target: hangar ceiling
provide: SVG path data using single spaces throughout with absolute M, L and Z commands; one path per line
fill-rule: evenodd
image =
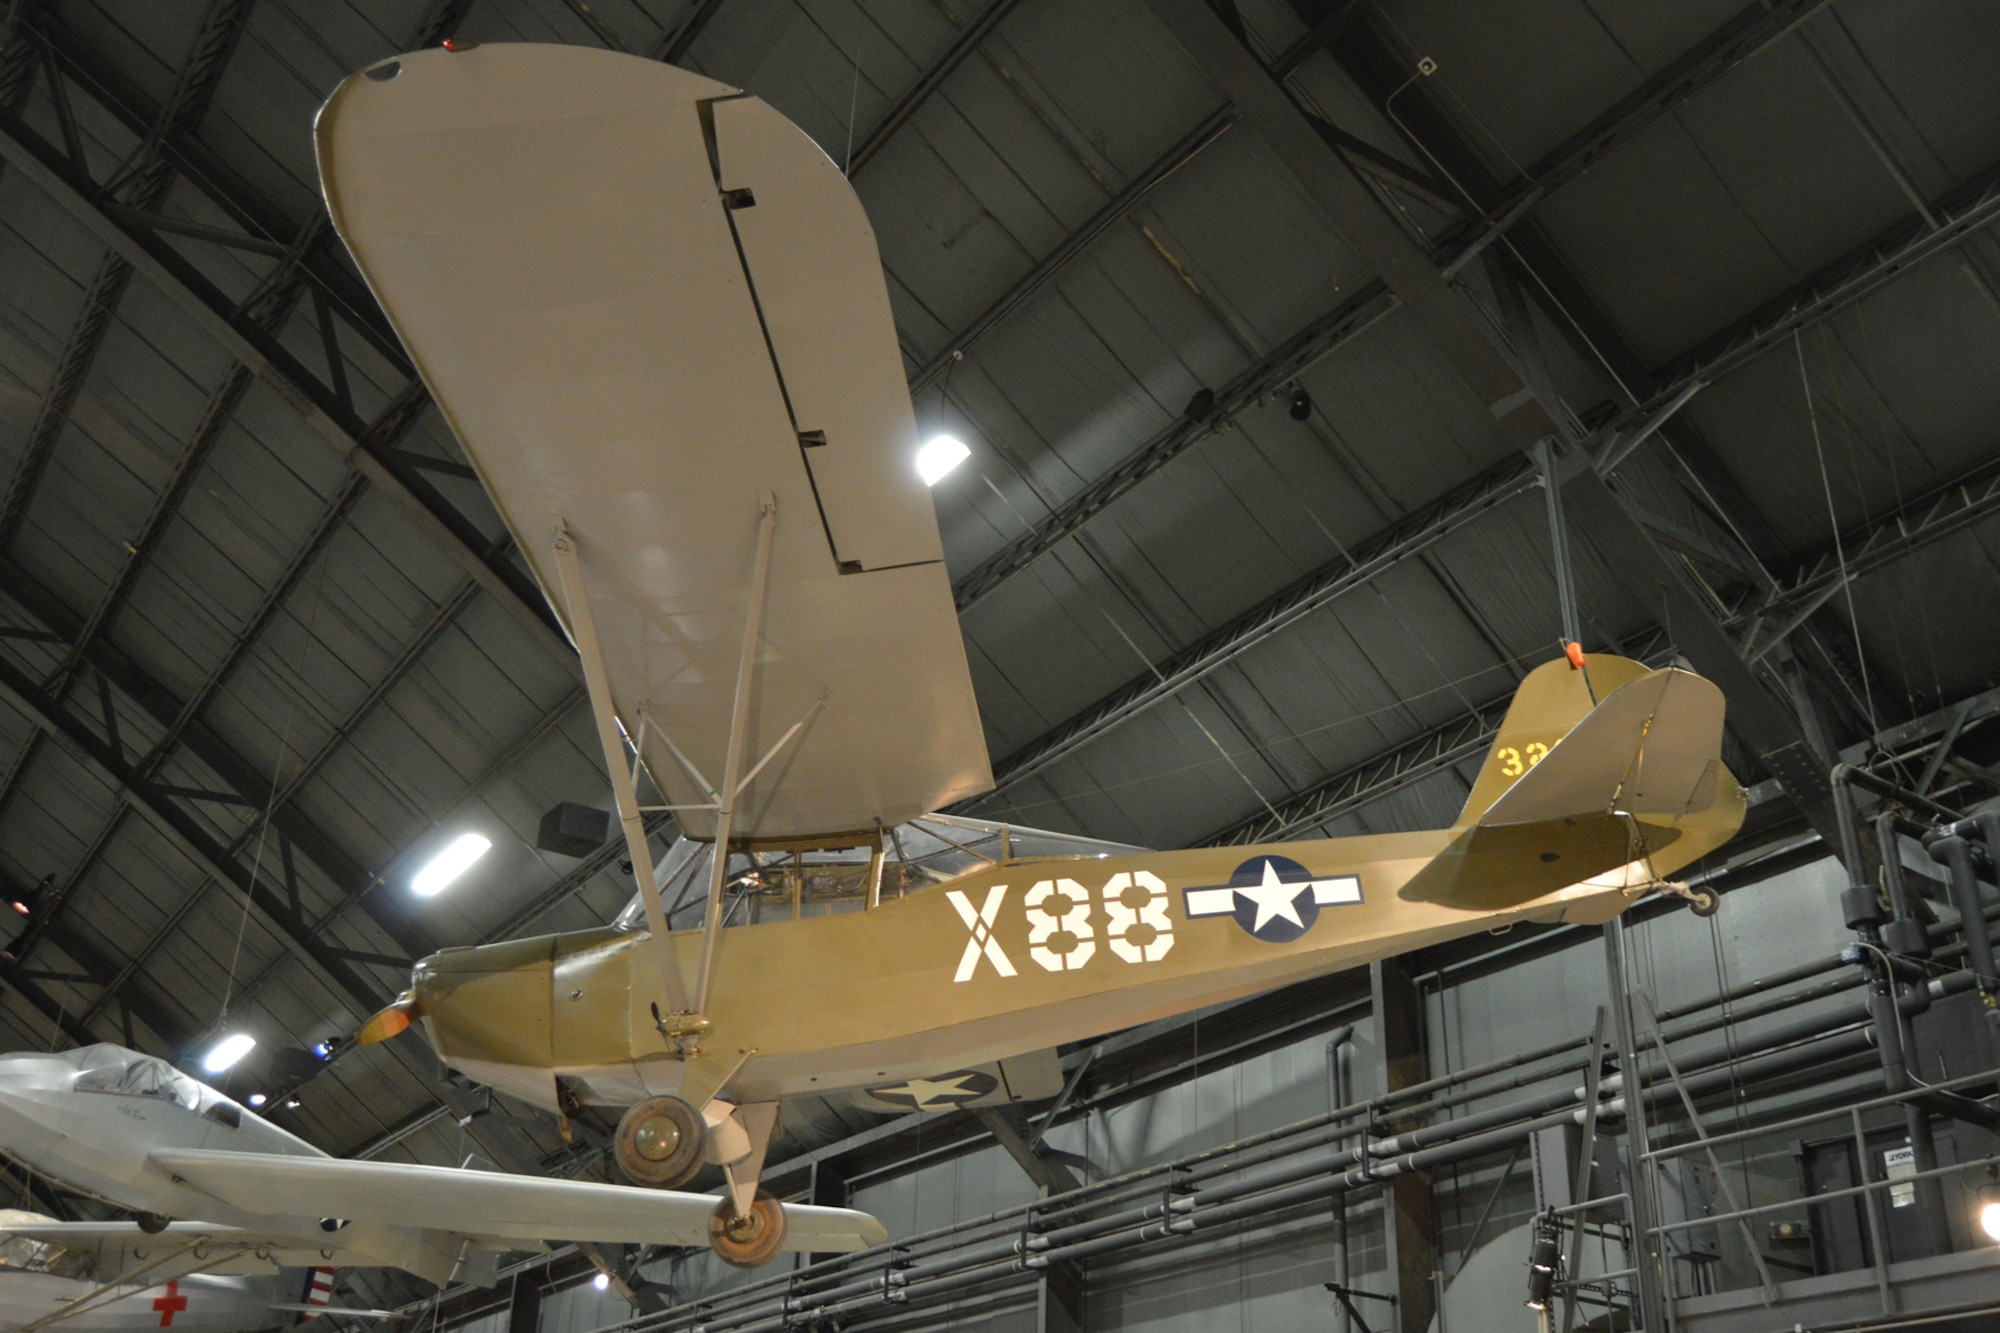
M 1689 660 L 1731 688 L 1741 767 L 1810 826 L 1820 754 L 1993 686 L 2000 655 L 2000 375 L 2000 105 L 2000 11 L 1950 0 L 1718 0 L 1640 8 L 1580 0 L 1108 0 L 1083 7 L 1051 0 L 12 0 L 0 26 L 0 877 L 34 911 L 0 961 L 0 1023 L 12 1048 L 112 1039 L 185 1058 L 229 1026 L 280 1052 L 351 1031 L 435 947 L 607 921 L 630 895 L 615 843 L 581 862 L 535 849 L 536 822 L 557 801 L 608 804 L 574 656 L 327 222 L 314 188 L 312 114 L 341 77 L 403 49 L 456 40 L 585 42 L 679 62 L 763 96 L 847 165 L 875 224 L 921 423 L 964 436 L 974 458 L 934 493 L 999 786 L 970 812 L 1153 846 L 1448 823 L 1511 686 L 1561 634 L 1537 442 L 1557 440 L 1586 647 Z M 593 1153 L 541 1124 L 459 1125 L 479 1103 L 408 1041 L 353 1052 L 326 1069 L 266 1062 L 243 1076 L 299 1095 L 273 1115 L 330 1150 L 594 1171 Z M 496 847 L 456 892 L 419 903 L 406 881 L 440 837 L 484 831 Z M 794 1145 L 852 1129 L 857 1112 L 825 1105 L 793 1122 Z

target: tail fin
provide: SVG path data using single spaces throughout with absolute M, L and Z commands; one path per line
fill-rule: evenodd
M 1567 658 L 1559 658 L 1534 669 L 1523 679 L 1503 720 L 1492 747 L 1454 827 L 1471 826 L 1530 769 L 1536 767 L 1558 743 L 1592 711 L 1597 701 L 1649 672 L 1642 663 L 1611 655 L 1588 656 L 1584 669 L 1573 668 Z
M 302 1304 L 310 1308 L 299 1313 L 297 1323 L 303 1324 L 319 1317 L 319 1311 L 328 1304 L 333 1284 L 334 1270 L 327 1265 L 309 1269 Z
M 1593 706 L 1581 672 L 1560 661 L 1538 669 L 1523 683 L 1448 846 L 1402 888 L 1402 897 L 1480 910 L 1511 907 L 1641 861 L 1651 864 L 1655 855 L 1691 833 L 1697 854 L 1733 833 L 1743 813 L 1740 792 L 1720 762 L 1724 705 L 1719 689 L 1696 674 L 1672 669 L 1653 671 L 1623 659 L 1596 658 L 1589 668 L 1599 701 Z

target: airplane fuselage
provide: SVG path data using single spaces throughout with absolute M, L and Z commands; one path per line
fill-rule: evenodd
M 732 927 L 723 932 L 708 1013 L 714 1023 L 695 1060 L 673 1057 L 653 1021 L 661 993 L 649 936 L 606 929 L 441 952 L 419 965 L 415 997 L 441 1055 L 464 1074 L 554 1110 L 567 1098 L 615 1106 L 670 1092 L 699 1103 L 726 1079 L 733 1100 L 753 1101 L 874 1086 L 1024 1055 L 1518 921 L 1606 921 L 1631 900 L 1623 877 L 1577 882 L 1625 866 L 1632 853 L 1627 824 L 1610 820 L 1561 832 L 1505 906 L 1481 909 L 1423 897 L 1419 875 L 1434 879 L 1454 842 L 1455 830 L 1130 855 L 1002 861 L 865 911 Z M 1688 863 L 1734 832 L 1734 819 L 1651 830 L 1657 871 Z M 695 974 L 700 931 L 672 936 L 684 977 Z
M 236 1277 L 194 1274 L 156 1285 L 129 1284 L 97 1297 L 77 1313 L 64 1317 L 56 1327 L 67 1333 L 149 1333 L 163 1328 L 182 1333 L 239 1333 L 293 1322 L 291 1312 L 273 1312 L 272 1305 L 280 1297 L 277 1277 Z M 60 1307 L 98 1292 L 95 1282 L 55 1274 L 0 1267 L 0 1333 L 7 1333 L 55 1313 Z

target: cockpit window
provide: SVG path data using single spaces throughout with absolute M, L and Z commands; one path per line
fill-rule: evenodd
M 239 1129 L 241 1125 L 241 1112 L 238 1106 L 231 1102 L 215 1099 L 201 1109 L 201 1115 L 231 1129 Z
M 76 1090 L 155 1098 L 193 1111 L 201 1103 L 200 1084 L 174 1070 L 162 1060 L 148 1056 L 137 1056 L 120 1051 L 117 1059 L 80 1061 L 81 1069 L 74 1085 Z M 89 1048 L 93 1052 L 107 1048 Z
M 955 816 L 929 815 L 881 831 L 879 877 L 876 881 L 874 841 L 850 847 L 757 850 L 732 854 L 724 881 L 723 902 L 728 926 L 865 910 L 871 901 L 890 902 L 995 863 L 1050 858 L 1075 858 L 1133 854 L 1146 849 L 1071 835 Z M 672 846 L 658 864 L 657 877 L 673 929 L 685 929 L 701 923 L 711 864 L 712 846 L 683 838 Z M 613 923 L 618 930 L 633 931 L 647 927 L 643 903 L 636 895 Z

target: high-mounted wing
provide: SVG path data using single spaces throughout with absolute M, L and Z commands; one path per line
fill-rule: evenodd
M 709 1220 L 719 1201 L 716 1197 L 596 1183 L 397 1163 L 195 1150 L 155 1150 L 149 1158 L 157 1168 L 235 1208 L 270 1215 L 296 1215 L 302 1205 L 328 1217 L 458 1234 L 494 1243 L 496 1248 L 538 1241 L 594 1241 L 701 1247 L 709 1245 Z M 853 1210 L 785 1204 L 788 1226 L 784 1249 L 811 1252 L 854 1251 L 886 1239 L 886 1229 L 870 1215 Z
M 841 172 L 795 125 L 738 89 L 661 63 L 578 47 L 492 45 L 408 54 L 350 77 L 321 110 L 315 135 L 329 212 L 553 605 L 575 631 L 552 536 L 559 523 L 572 535 L 616 713 L 673 805 L 705 806 L 721 783 L 764 500 L 776 509 L 743 768 L 770 756 L 738 801 L 732 837 L 765 839 L 887 826 L 986 789 L 992 780 L 928 491 L 915 470 L 916 430 L 872 228 Z M 690 834 L 712 837 L 715 815 L 690 807 L 677 816 Z

